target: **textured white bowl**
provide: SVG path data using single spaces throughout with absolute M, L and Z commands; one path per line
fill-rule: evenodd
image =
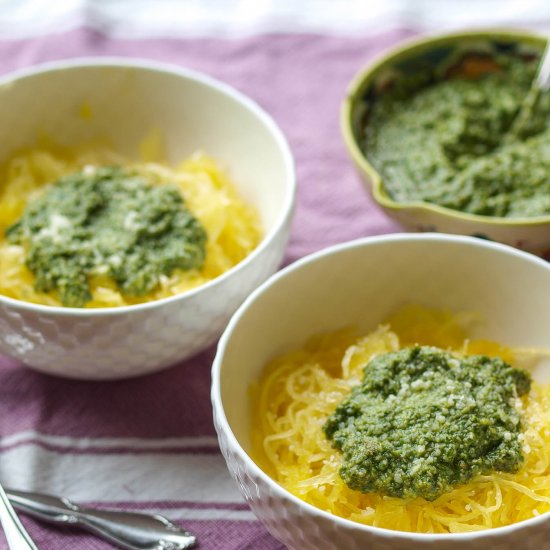
M 421 547 L 443 550 L 517 550 L 550 549 L 550 513 L 514 525 L 470 534 L 427 535 L 399 532 L 366 526 L 334 516 L 305 503 L 284 490 L 259 468 L 249 456 L 251 421 L 249 406 L 249 389 L 270 359 L 300 345 L 311 335 L 351 325 L 365 331 L 371 330 L 389 314 L 409 302 L 431 307 L 479 312 L 485 321 L 472 336 L 485 337 L 510 345 L 550 347 L 550 265 L 536 257 L 509 247 L 472 238 L 429 234 L 399 235 L 369 238 L 333 247 L 297 262 L 271 278 L 251 295 L 234 315 L 220 341 L 213 369 L 212 397 L 215 423 L 221 448 L 229 468 L 248 504 L 273 535 L 292 549 L 307 550 L 390 550 L 412 550 Z M 534 377 L 547 380 L 550 374 L 550 364 L 539 364 Z
M 0 296 L 0 351 L 39 370 L 57 375 L 86 379 L 109 379 L 131 377 L 154 371 L 197 353 L 213 343 L 222 331 L 231 315 L 250 292 L 276 270 L 280 263 L 288 239 L 295 195 L 295 176 L 292 156 L 284 137 L 270 116 L 247 97 L 226 85 L 199 73 L 151 62 L 116 59 L 89 59 L 50 64 L 9 75 L 0 80 L 0 163 L 18 149 L 32 146 L 40 135 L 48 135 L 61 145 L 70 147 L 96 139 L 108 143 L 114 150 L 130 157 L 137 157 L 140 142 L 154 129 L 160 130 L 165 142 L 168 162 L 178 162 L 200 148 L 226 166 L 242 197 L 259 210 L 265 235 L 258 248 L 237 266 L 210 282 L 185 294 L 135 306 L 88 310 L 41 306 Z M 82 117 L 83 105 L 92 117 Z

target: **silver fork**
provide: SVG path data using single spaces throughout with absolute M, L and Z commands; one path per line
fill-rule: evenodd
M 0 483 L 0 519 L 9 548 L 15 550 L 37 550 L 36 546 L 24 528 L 10 503 L 6 494 Z
M 6 493 L 14 507 L 20 511 L 38 519 L 49 523 L 67 526 L 78 527 L 89 531 L 103 538 L 120 547 L 130 550 L 187 550 L 196 545 L 196 537 L 184 529 L 178 527 L 162 516 L 136 512 L 127 512 L 119 510 L 92 509 L 79 506 L 65 497 L 6 489 Z M 23 550 L 34 549 L 34 546 L 13 546 L 17 550 Z

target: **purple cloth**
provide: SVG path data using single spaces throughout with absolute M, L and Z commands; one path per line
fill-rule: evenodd
M 298 200 L 291 241 L 286 258 L 286 263 L 327 246 L 367 235 L 381 234 L 400 230 L 369 199 L 347 157 L 339 129 L 339 111 L 346 87 L 357 70 L 386 48 L 413 33 L 399 30 L 356 38 L 341 38 L 313 35 L 264 35 L 234 40 L 178 39 L 116 40 L 82 28 L 71 32 L 26 40 L 0 42 L 0 73 L 46 61 L 73 57 L 114 55 L 155 59 L 203 71 L 230 84 L 252 97 L 273 115 L 288 138 L 296 160 L 298 179 Z M 0 358 L 0 465 L 5 466 L 0 476 L 12 483 L 29 478 L 27 486 L 62 490 L 63 473 L 55 470 L 57 464 L 81 464 L 77 459 L 93 461 L 127 459 L 131 469 L 134 459 L 182 460 L 182 477 L 185 461 L 197 456 L 202 461 L 221 461 L 214 436 L 209 395 L 210 367 L 215 352 L 211 350 L 187 362 L 145 378 L 109 383 L 93 383 L 62 380 L 36 373 L 11 360 Z M 199 537 L 200 548 L 234 550 L 283 548 L 253 517 L 244 516 L 234 519 L 235 514 L 247 514 L 247 506 L 237 499 L 219 498 L 190 499 L 183 490 L 180 497 L 139 497 L 139 484 L 127 488 L 133 498 L 93 498 L 93 504 L 130 509 L 170 510 L 176 522 L 186 526 Z M 112 546 L 86 534 L 60 531 L 23 519 L 41 549 L 106 549 Z M 19 457 L 33 456 L 28 469 L 21 471 L 14 462 Z M 154 450 L 137 445 L 135 439 L 161 441 Z M 67 476 L 66 495 L 71 496 L 71 476 Z M 182 445 L 181 438 L 190 438 L 191 445 Z M 153 468 L 147 476 L 162 475 Z M 80 438 L 90 439 L 83 447 Z M 98 475 L 97 485 L 106 481 Z M 102 472 L 106 476 L 120 473 Z

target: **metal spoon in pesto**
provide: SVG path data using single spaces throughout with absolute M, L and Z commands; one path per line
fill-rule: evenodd
M 547 92 L 550 88 L 550 40 L 546 42 L 546 46 L 538 66 L 536 74 L 531 87 L 520 107 L 518 113 L 512 123 L 508 132 L 508 136 L 521 136 L 522 131 L 533 114 L 540 97 L 541 93 Z

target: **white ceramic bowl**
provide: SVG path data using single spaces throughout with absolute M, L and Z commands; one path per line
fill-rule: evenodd
M 292 549 L 307 550 L 389 550 L 413 550 L 423 547 L 439 550 L 517 550 L 550 548 L 550 513 L 511 526 L 467 534 L 430 535 L 405 533 L 366 526 L 334 516 L 305 503 L 282 488 L 260 469 L 249 456 L 251 421 L 249 407 L 249 388 L 270 359 L 302 344 L 310 335 L 351 325 L 368 332 L 392 312 L 409 302 L 431 307 L 479 312 L 486 321 L 473 336 L 482 336 L 510 345 L 550 347 L 550 265 L 536 257 L 509 247 L 473 238 L 430 234 L 416 235 L 397 235 L 369 238 L 333 247 L 299 261 L 274 276 L 253 293 L 234 315 L 220 341 L 213 369 L 212 397 L 215 422 L 221 448 L 229 468 L 248 504 L 273 535 Z M 534 376 L 547 379 L 550 373 L 550 365 L 540 365 Z
M 259 210 L 265 235 L 257 249 L 238 265 L 221 276 L 188 293 L 136 306 L 89 310 L 34 305 L 0 296 L 0 351 L 44 372 L 75 378 L 90 379 L 124 378 L 155 371 L 203 350 L 220 335 L 231 315 L 250 292 L 276 270 L 280 263 L 288 239 L 295 195 L 295 176 L 292 156 L 284 137 L 272 119 L 252 101 L 227 85 L 199 73 L 151 62 L 116 59 L 89 59 L 44 65 L 6 76 L 0 80 L 0 163 L 18 149 L 32 146 L 41 134 L 53 137 L 59 144 L 70 147 L 96 139 L 109 143 L 113 149 L 131 158 L 137 156 L 139 144 L 155 128 L 163 134 L 168 162 L 178 162 L 200 148 L 227 167 L 242 197 Z M 82 119 L 82 105 L 94 116 Z

